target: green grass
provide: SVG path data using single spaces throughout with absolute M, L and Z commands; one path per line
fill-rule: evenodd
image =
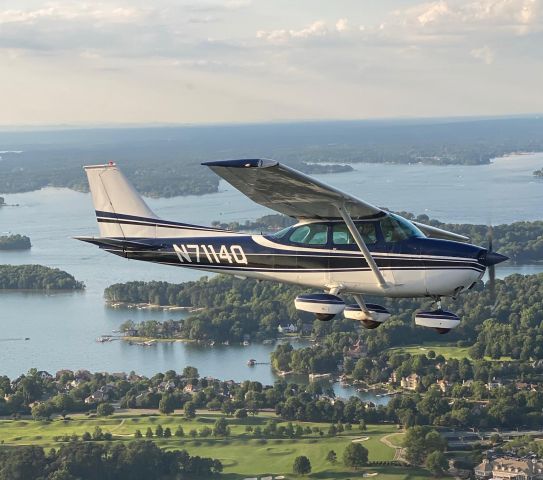
M 383 436 L 393 434 L 390 440 L 396 445 L 396 427 L 392 425 L 368 425 L 367 431 L 361 432 L 355 428 L 333 437 L 310 434 L 297 439 L 258 439 L 245 432 L 246 425 L 263 426 L 274 414 L 263 414 L 242 420 L 228 419 L 231 429 L 231 436 L 227 438 L 190 438 L 187 433 L 192 429 L 200 430 L 203 426 L 211 426 L 221 414 L 206 412 L 191 420 L 184 419 L 182 415 L 148 415 L 131 412 L 118 413 L 109 418 L 89 418 L 83 415 L 72 415 L 70 420 L 56 419 L 50 422 L 27 420 L 0 420 L 0 440 L 5 445 L 38 445 L 47 448 L 60 446 L 53 437 L 75 434 L 80 436 L 86 431 L 92 433 L 97 425 L 105 432 L 112 432 L 114 442 L 133 440 L 137 428 L 144 434 L 148 426 L 154 431 L 159 423 L 163 428 L 170 427 L 173 434 L 180 424 L 184 430 L 186 437 L 152 438 L 160 447 L 171 450 L 186 449 L 190 454 L 218 458 L 223 462 L 225 478 L 234 480 L 247 477 L 282 474 L 289 478 L 298 478 L 291 474 L 294 457 L 305 454 L 311 461 L 313 472 L 308 478 L 323 479 L 340 479 L 359 478 L 362 474 L 345 468 L 341 461 L 344 449 L 352 441 L 361 437 L 370 437 L 362 443 L 369 451 L 369 461 L 385 461 L 394 459 L 394 450 L 379 441 Z M 377 472 L 379 480 L 412 480 L 431 478 L 424 470 L 399 467 L 376 466 L 364 468 L 364 472 Z M 328 450 L 335 450 L 339 461 L 334 465 L 325 461 Z M 330 423 L 292 422 L 307 426 L 318 426 L 326 432 Z
M 427 342 L 422 344 L 403 347 L 397 347 L 389 349 L 389 352 L 407 353 L 414 355 L 427 354 L 431 349 L 438 355 L 442 355 L 448 359 L 455 359 L 470 358 L 468 353 L 469 347 L 458 347 L 454 344 L 450 344 L 434 342 Z

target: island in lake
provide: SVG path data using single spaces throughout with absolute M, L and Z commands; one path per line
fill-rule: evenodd
M 52 268 L 40 265 L 0 265 L 0 290 L 36 290 L 40 291 L 65 290 L 81 290 L 85 288 L 84 283 L 76 280 L 71 274 L 56 268 Z
M 29 237 L 23 235 L 15 234 L 16 235 L 0 236 L 0 250 L 29 250 L 32 245 Z

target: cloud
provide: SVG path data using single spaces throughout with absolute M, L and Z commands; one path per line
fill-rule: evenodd
M 0 24 L 33 24 L 45 20 L 77 21 L 86 20 L 115 23 L 122 22 L 130 22 L 141 19 L 144 15 L 144 11 L 130 7 L 118 6 L 113 6 L 109 4 L 99 3 L 88 4 L 86 3 L 79 4 L 75 2 L 71 3 L 51 3 L 41 8 L 27 10 L 15 9 L 9 9 L 0 11 Z
M 433 2 L 419 4 L 404 10 L 396 11 L 396 16 L 407 25 L 424 27 L 428 29 L 439 28 L 459 31 L 463 28 L 476 28 L 480 29 L 502 27 L 516 28 L 517 33 L 525 33 L 531 29 L 541 28 L 541 0 L 494 0 L 462 1 L 439 0 Z
M 263 30 L 257 31 L 256 36 L 258 39 L 262 39 L 268 42 L 278 44 L 283 44 L 293 40 L 298 40 L 321 39 L 326 37 L 331 38 L 336 38 L 340 35 L 349 32 L 351 29 L 347 18 L 340 18 L 330 28 L 325 20 L 317 20 L 306 26 L 300 29 L 279 29 L 267 31 Z
M 348 19 L 346 18 L 340 18 L 336 23 L 336 29 L 338 32 L 342 32 L 347 31 L 350 29 Z
M 324 21 L 319 20 L 299 30 L 290 30 L 282 29 L 267 31 L 262 30 L 258 31 L 256 35 L 258 39 L 263 39 L 271 43 L 285 43 L 292 39 L 306 39 L 314 37 L 323 37 L 328 35 L 329 31 Z
M 470 53 L 473 58 L 480 60 L 487 65 L 491 65 L 494 61 L 495 55 L 492 49 L 485 45 L 485 46 L 471 50 Z

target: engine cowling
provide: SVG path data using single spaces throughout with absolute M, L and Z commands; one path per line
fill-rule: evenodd
M 427 311 L 422 311 L 415 314 L 415 324 L 424 327 L 432 328 L 440 334 L 444 334 L 457 327 L 460 323 L 460 319 L 458 316 L 451 312 L 438 309 L 439 310 Z
M 322 293 L 316 294 L 306 294 L 297 296 L 295 300 L 295 309 L 315 314 L 318 320 L 329 321 L 344 310 L 345 304 L 341 298 L 335 295 Z
M 344 310 L 344 317 L 348 319 L 356 320 L 361 322 L 364 328 L 369 329 L 375 329 L 390 317 L 390 312 L 384 307 L 380 305 L 367 303 L 366 305 L 368 312 L 363 311 L 358 304 L 347 305 Z

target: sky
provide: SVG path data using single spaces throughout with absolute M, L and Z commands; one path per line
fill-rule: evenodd
M 257 122 L 295 120 L 437 117 L 481 115 L 510 115 L 543 112 L 543 0 L 441 0 L 425 2 L 417 0 L 130 0 L 78 1 L 0 0 L 0 126 L 46 125 Z

